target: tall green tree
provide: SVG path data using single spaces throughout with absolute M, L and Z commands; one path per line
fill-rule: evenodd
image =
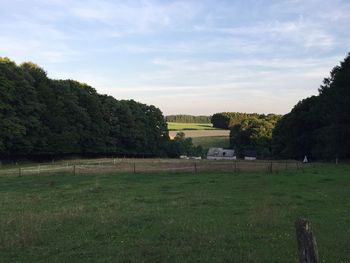
M 243 157 L 246 151 L 252 151 L 256 152 L 259 158 L 266 158 L 271 157 L 271 145 L 272 133 L 275 123 L 276 122 L 266 121 L 268 120 L 251 117 L 240 122 L 240 123 L 233 126 L 230 131 L 230 144 L 231 148 L 235 149 L 239 157 Z
M 301 101 L 287 114 L 277 123 L 276 128 L 273 133 L 273 150 L 276 157 L 287 158 L 301 158 L 305 155 L 309 155 L 313 159 L 350 158 L 350 57 L 350 53 L 338 66 L 334 67 L 329 76 L 331 77 L 325 78 L 319 90 L 319 95 L 308 98 Z

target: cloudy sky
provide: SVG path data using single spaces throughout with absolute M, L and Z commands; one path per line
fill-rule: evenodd
M 51 78 L 80 80 L 96 88 L 98 92 L 111 95 L 118 99 L 132 99 L 159 107 L 166 114 L 184 113 L 193 114 L 210 114 L 223 111 L 234 111 L 268 113 L 287 113 L 300 99 L 315 94 L 324 77 L 328 76 L 330 70 L 350 52 L 350 1 L 346 0 L 235 0 L 222 1 L 218 0 L 178 1 L 163 0 L 121 1 L 86 0 L 0 0 L 0 56 L 6 56 L 18 63 L 31 60 L 43 67 Z

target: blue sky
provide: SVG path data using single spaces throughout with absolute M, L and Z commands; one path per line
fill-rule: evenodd
M 32 61 L 43 67 L 51 78 L 74 79 L 91 85 L 100 93 L 109 94 L 118 99 L 132 99 L 159 107 L 166 114 L 184 113 L 193 114 L 210 114 L 223 111 L 234 111 L 268 113 L 287 113 L 300 99 L 315 94 L 324 77 L 328 76 L 330 70 L 350 52 L 350 0 L 300 0 L 190 1 L 151 1 L 43 0 L 0 0 L 0 56 L 6 56 L 17 62 Z

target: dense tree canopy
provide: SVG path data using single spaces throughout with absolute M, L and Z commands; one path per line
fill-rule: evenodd
M 346 158 L 350 158 L 350 53 L 341 64 L 332 69 L 330 77 L 325 78 L 319 90 L 319 95 L 308 98 L 301 101 L 287 114 L 278 122 L 273 133 L 273 149 L 275 156 L 282 158 L 301 158 L 305 155 L 315 159 Z
M 45 71 L 33 63 L 25 63 L 19 66 L 6 58 L 0 58 L 0 155 L 4 156 L 25 155 L 92 154 L 132 154 L 155 155 L 160 156 L 166 154 L 169 138 L 166 123 L 162 114 L 158 108 L 133 101 L 117 100 L 110 96 L 98 94 L 95 89 L 85 84 L 70 80 L 53 80 L 48 78 Z
M 213 127 L 224 129 L 229 129 L 234 126 L 234 125 L 239 124 L 243 121 L 251 118 L 271 120 L 271 121 L 275 121 L 280 118 L 280 115 L 270 114 L 265 115 L 265 114 L 250 113 L 230 112 L 222 112 L 220 113 L 216 113 L 212 116 L 211 121 L 213 125 Z
M 202 116 L 184 115 L 169 115 L 165 117 L 167 122 L 187 123 L 210 123 L 211 121 L 211 116 L 206 116 L 200 115 Z
M 231 127 L 230 132 L 230 144 L 231 148 L 235 149 L 239 157 L 243 157 L 245 154 L 245 152 L 256 152 L 258 158 L 267 158 L 271 157 L 272 153 L 271 144 L 272 136 L 272 132 L 274 128 L 277 121 L 280 117 L 276 115 L 255 115 L 258 117 L 249 117 L 236 124 Z

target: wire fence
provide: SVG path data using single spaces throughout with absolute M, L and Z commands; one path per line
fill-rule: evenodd
M 94 174 L 119 173 L 137 173 L 160 172 L 190 172 L 194 173 L 209 172 L 260 172 L 271 173 L 286 170 L 294 170 L 302 168 L 306 166 L 300 162 L 288 160 L 282 161 L 277 161 L 257 160 L 253 161 L 237 160 L 192 160 L 170 159 L 115 159 L 77 160 L 73 160 L 69 162 L 48 163 L 35 165 L 19 166 L 8 167 L 0 169 L 0 176 L 19 176 L 36 175 L 51 174 L 66 173 L 75 175 Z

